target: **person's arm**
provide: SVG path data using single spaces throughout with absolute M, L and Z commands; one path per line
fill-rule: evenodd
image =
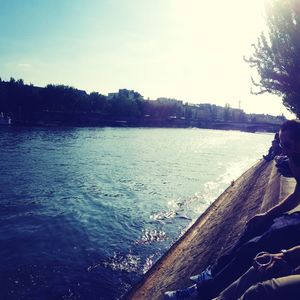
M 290 210 L 291 210 L 300 204 L 300 194 L 299 185 L 297 184 L 295 189 L 294 192 L 287 197 L 278 204 L 274 206 L 266 212 L 264 214 L 268 217 L 273 219 Z
M 256 215 L 247 222 L 247 228 L 251 230 L 255 228 L 260 226 L 266 222 L 267 222 L 294 208 L 299 204 L 300 204 L 300 187 L 298 183 L 297 183 L 296 187 L 293 193 L 291 194 L 283 200 L 278 204 L 274 206 L 270 209 L 264 213 L 258 214 Z
M 300 245 L 298 246 L 296 246 L 287 250 L 283 253 L 283 259 L 289 263 L 300 263 Z
M 296 265 L 300 263 L 300 245 L 294 247 L 287 250 L 282 250 L 282 252 L 271 254 L 272 260 L 270 264 L 266 265 L 259 265 L 254 259 L 253 263 L 253 267 L 259 271 L 262 272 L 277 271 L 285 269 L 288 270 L 292 270 L 294 264 L 295 265 Z M 265 254 L 260 257 L 262 257 L 270 254 Z

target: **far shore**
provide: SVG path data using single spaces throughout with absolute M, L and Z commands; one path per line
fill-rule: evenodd
M 70 120 L 64 121 L 60 120 L 56 121 L 55 120 L 43 121 L 26 121 L 14 120 L 9 124 L 1 124 L 2 126 L 25 127 L 95 127 L 117 127 L 124 128 L 122 127 L 135 128 L 196 128 L 203 129 L 226 130 L 233 130 L 256 133 L 257 132 L 267 132 L 274 133 L 278 131 L 281 126 L 277 124 L 248 122 L 216 122 L 188 123 L 181 120 L 151 120 L 147 119 L 147 121 L 143 120 L 95 120 Z

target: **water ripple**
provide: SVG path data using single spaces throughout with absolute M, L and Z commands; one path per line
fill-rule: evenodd
M 142 234 L 139 240 L 135 241 L 136 244 L 148 244 L 154 242 L 159 242 L 164 241 L 168 238 L 167 237 L 165 232 L 161 230 L 151 229 L 143 229 Z
M 15 299 L 118 299 L 129 287 L 133 285 L 188 227 L 207 207 L 211 201 L 239 175 L 267 151 L 274 135 L 192 129 L 91 128 L 0 128 L 1 159 L 0 164 L 0 243 L 1 286 L 0 299 Z

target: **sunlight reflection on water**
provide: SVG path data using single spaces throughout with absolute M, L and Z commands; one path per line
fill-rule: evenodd
M 2 299 L 34 299 L 43 297 L 47 299 L 61 298 L 76 299 L 117 299 L 134 284 L 224 189 L 243 172 L 256 162 L 268 149 L 274 135 L 192 129 L 90 128 L 57 128 L 53 129 L 39 128 L 1 128 L 0 143 L 2 154 L 0 162 L 1 174 L 0 199 L 2 208 L 0 216 L 0 231 L 1 241 L 0 254 L 1 274 L 4 288 L 0 291 Z

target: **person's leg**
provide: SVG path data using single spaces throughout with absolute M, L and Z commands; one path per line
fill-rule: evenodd
M 239 252 L 241 253 L 246 250 L 249 244 L 253 245 L 255 243 L 260 240 L 262 235 L 269 230 L 274 221 L 270 220 L 255 230 L 250 230 L 246 228 L 236 244 L 230 251 L 222 256 L 213 264 L 211 268 L 212 274 L 214 276 L 226 267 L 226 265 L 230 263 L 236 256 Z
M 260 272 L 251 267 L 246 273 L 230 285 L 217 296 L 214 300 L 232 300 L 234 299 L 245 300 L 271 299 L 278 300 L 286 299 L 291 300 L 295 298 L 282 297 L 282 295 L 292 295 L 297 289 L 298 293 L 298 298 L 299 300 L 300 288 L 300 275 L 290 275 L 291 270 L 287 269 L 283 269 L 278 272 Z
M 252 241 L 245 244 L 237 251 L 235 257 L 221 270 L 217 274 L 212 272 L 213 278 L 204 285 L 200 284 L 198 289 L 200 293 L 211 295 L 213 297 L 219 294 L 224 289 L 247 271 L 252 264 L 254 256 L 259 252 L 266 251 L 273 253 L 279 252 L 282 248 L 290 248 L 299 244 L 300 242 L 300 225 L 294 225 L 292 226 L 288 226 L 267 232 L 265 235 L 261 236 L 258 240 L 254 239 Z
M 168 291 L 164 292 L 164 299 L 167 300 L 187 299 L 194 299 L 198 298 L 197 285 L 195 284 L 191 286 L 184 289 L 180 289 L 171 291 Z
M 254 238 L 244 244 L 240 247 L 236 246 L 229 254 L 222 257 L 218 260 L 218 263 L 213 266 L 210 271 L 210 277 L 202 276 L 203 272 L 198 275 L 191 277 L 194 281 L 198 283 L 198 289 L 200 294 L 207 295 L 214 297 L 220 293 L 224 289 L 238 278 L 243 275 L 252 264 L 253 258 L 258 252 L 265 251 L 273 253 L 279 252 L 283 248 L 290 248 L 299 244 L 300 244 L 300 226 L 299 222 L 300 216 L 296 214 L 288 216 L 284 216 L 275 220 L 273 223 L 263 235 Z M 203 277 L 207 277 L 203 281 Z
M 234 259 L 239 252 L 244 252 L 247 248 L 249 244 L 259 243 L 258 248 L 258 252 L 265 250 L 270 251 L 278 251 L 279 245 L 285 248 L 289 248 L 299 244 L 300 242 L 299 234 L 300 232 L 300 216 L 298 213 L 294 213 L 290 215 L 284 215 L 279 218 L 266 222 L 254 231 L 254 230 L 246 228 L 242 235 L 234 247 L 227 253 L 219 258 L 216 263 L 212 266 L 211 270 L 213 276 L 221 271 L 228 264 Z
M 279 252 L 283 248 L 290 248 L 300 244 L 300 224 L 292 225 L 287 224 L 281 228 L 271 228 L 277 224 L 274 224 L 266 233 L 259 237 L 253 239 L 237 249 L 235 253 L 231 253 L 232 260 L 225 264 L 223 260 L 222 263 L 219 263 L 212 267 L 211 272 L 213 279 L 216 283 L 217 287 L 220 283 L 222 289 L 235 280 L 245 272 L 252 264 L 252 259 L 258 252 L 265 251 L 273 253 Z M 288 222 L 294 222 L 291 218 L 300 218 L 300 216 L 290 216 Z M 225 282 L 221 285 L 224 278 L 225 278 Z M 223 269 L 220 268 L 224 265 Z
M 291 300 L 298 300 L 300 297 L 300 275 L 291 275 L 286 277 L 274 278 L 257 284 L 249 288 L 238 300 L 250 300 L 265 299 L 280 300 L 284 299 Z M 227 299 L 229 300 L 231 298 L 223 298 L 224 300 Z
M 242 245 L 241 247 L 234 249 L 230 253 L 219 258 L 216 264 L 212 266 L 211 271 L 213 277 L 215 278 L 219 276 L 219 274 L 224 274 L 226 277 L 226 270 L 230 271 L 227 273 L 235 273 L 235 267 L 241 263 L 246 268 L 241 268 L 241 271 L 234 279 L 238 278 L 242 274 L 250 267 L 249 262 L 251 265 L 253 257 L 261 250 L 258 246 L 258 239 L 252 239 L 252 240 Z
M 214 274 L 213 279 L 198 284 L 198 293 L 205 299 L 210 299 L 217 296 L 217 295 L 246 272 L 251 266 L 253 261 L 254 256 L 260 251 L 257 247 L 257 243 L 249 243 L 240 249 L 236 254 L 235 258 L 221 270 L 218 274 Z
M 253 285 L 257 283 L 261 280 L 264 279 L 263 274 L 256 271 L 252 266 L 244 275 L 239 278 L 220 293 L 214 300 L 225 300 L 236 299 L 242 295 Z
M 219 300 L 236 299 L 242 295 L 249 287 L 255 284 L 260 281 L 264 281 L 267 279 L 271 279 L 272 275 L 256 271 L 252 266 L 247 272 L 223 291 L 217 299 Z M 196 286 L 196 284 L 185 289 L 164 292 L 165 299 L 173 299 L 171 300 L 180 299 L 187 299 L 195 297 L 199 297 L 201 299 L 211 299 L 219 294 L 220 290 L 220 285 L 217 290 L 214 282 L 213 285 L 209 285 L 213 280 L 209 280 L 202 283 L 201 286 Z

